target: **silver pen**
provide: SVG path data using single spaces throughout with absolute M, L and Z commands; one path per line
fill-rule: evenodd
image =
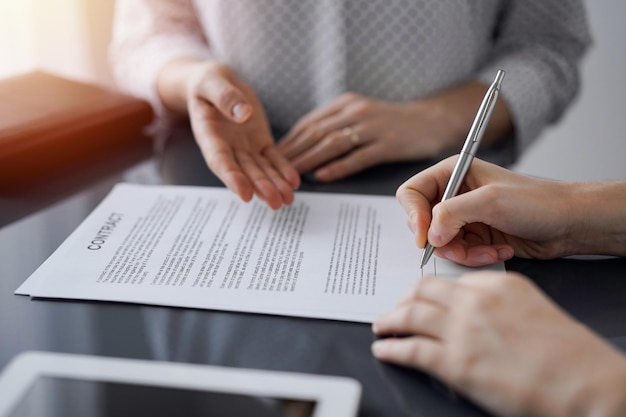
M 477 151 L 479 147 L 480 143 L 494 109 L 505 73 L 503 70 L 498 70 L 495 79 L 487 91 L 479 108 L 459 156 L 444 193 L 441 201 L 444 201 L 457 195 Z M 428 242 L 422 255 L 421 264 L 421 269 L 425 266 L 434 252 L 434 247 Z

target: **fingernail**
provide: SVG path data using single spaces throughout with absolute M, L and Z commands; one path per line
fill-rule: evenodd
M 326 170 L 323 169 L 321 170 L 316 171 L 314 175 L 316 180 L 321 182 L 325 182 L 330 180 L 330 173 Z
M 251 112 L 251 108 L 249 105 L 242 103 L 238 103 L 233 107 L 232 112 L 233 115 L 236 120 L 241 122 L 246 120 L 249 116 Z
M 503 248 L 499 250 L 498 251 L 498 255 L 500 259 L 508 260 L 508 259 L 512 258 L 514 254 L 512 250 L 509 248 Z
M 385 346 L 384 341 L 379 340 L 372 343 L 371 348 L 373 355 L 377 357 L 383 355 L 384 353 Z
M 493 263 L 493 261 L 492 257 L 487 254 L 483 254 L 479 256 L 478 259 L 479 262 L 487 264 L 488 263 Z
M 454 258 L 454 252 L 452 251 L 447 251 L 444 253 L 444 257 L 449 260 L 453 260 Z

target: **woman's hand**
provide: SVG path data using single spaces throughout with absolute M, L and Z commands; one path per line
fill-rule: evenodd
M 278 148 L 294 165 L 300 173 L 314 172 L 316 179 L 325 182 L 337 180 L 382 163 L 427 159 L 435 157 L 443 152 L 460 147 L 468 131 L 487 87 L 479 83 L 469 83 L 417 102 L 396 103 L 377 100 L 353 93 L 346 93 L 329 104 L 302 117 L 279 143 Z M 513 127 L 504 100 L 499 100 L 484 139 L 485 145 L 506 136 Z
M 463 276 L 456 282 L 430 276 L 420 280 L 408 296 L 397 307 L 374 322 L 372 331 L 379 336 L 404 335 L 378 340 L 372 346 L 374 355 L 381 360 L 415 368 L 433 374 L 457 390 L 498 415 L 507 416 L 535 415 L 550 416 L 626 416 L 626 397 L 623 390 L 626 385 L 626 359 L 583 326 L 577 323 L 542 294 L 531 282 L 516 274 L 482 272 Z
M 159 79 L 159 90 L 165 104 L 172 109 L 187 113 L 197 142 L 208 166 L 222 181 L 231 190 L 248 202 L 254 193 L 274 209 L 290 204 L 294 198 L 293 190 L 300 185 L 299 174 L 276 148 L 261 104 L 251 87 L 238 78 L 232 69 L 219 63 L 190 60 L 181 60 L 168 64 L 161 73 Z
M 451 140 L 450 126 L 439 123 L 438 110 L 421 103 L 393 103 L 372 99 L 353 93 L 346 93 L 327 106 L 316 110 L 300 119 L 290 132 L 278 143 L 278 148 L 293 164 L 300 173 L 314 172 L 317 181 L 328 182 L 340 179 L 385 162 L 425 159 L 432 157 L 443 151 Z
M 495 165 L 475 159 L 466 177 L 460 194 L 443 202 L 440 201 L 458 157 L 453 156 L 419 173 L 400 186 L 395 195 L 409 216 L 409 226 L 415 234 L 416 245 L 423 248 L 428 240 L 434 247 L 437 255 L 468 266 L 479 266 L 507 260 L 514 256 L 529 258 L 548 259 L 579 252 L 575 242 L 570 239 L 578 217 L 571 213 L 580 207 L 572 207 L 575 185 L 544 180 L 524 176 Z

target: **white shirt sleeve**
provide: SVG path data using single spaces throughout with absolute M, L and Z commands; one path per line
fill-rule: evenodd
M 135 96 L 148 100 L 159 117 L 166 116 L 167 112 L 159 97 L 156 84 L 159 71 L 169 62 L 177 58 L 187 57 L 210 58 L 209 46 L 197 19 L 194 7 L 191 0 L 116 0 L 112 39 L 109 51 L 110 64 L 116 81 L 120 88 Z

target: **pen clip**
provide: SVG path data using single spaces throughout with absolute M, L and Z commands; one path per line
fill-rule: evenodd
M 482 101 L 477 114 L 477 118 L 474 122 L 470 131 L 472 135 L 469 153 L 474 154 L 483 135 L 487 124 L 495 107 L 503 79 L 506 73 L 502 70 L 499 69 L 493 82 L 489 87 L 485 96 Z

